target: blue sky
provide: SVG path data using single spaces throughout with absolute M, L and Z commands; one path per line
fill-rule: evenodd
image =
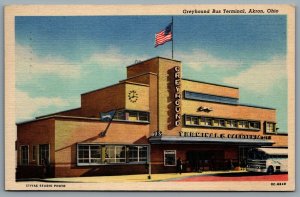
M 138 60 L 144 60 L 156 56 L 171 58 L 171 42 L 154 49 L 154 35 L 168 24 L 171 20 L 171 16 L 93 16 L 25 17 L 16 17 L 15 29 L 16 33 L 16 75 L 17 121 L 28 120 L 40 115 L 73 108 L 80 106 L 80 94 L 95 89 L 116 83 L 121 80 L 126 78 L 126 66 L 131 64 Z M 272 15 L 214 16 L 174 16 L 174 59 L 181 60 L 183 65 L 183 77 L 197 80 L 236 86 L 240 88 L 240 102 L 257 105 L 276 108 L 278 125 L 282 132 L 287 132 L 287 86 L 286 63 L 287 38 L 286 29 L 286 16 L 280 15 Z

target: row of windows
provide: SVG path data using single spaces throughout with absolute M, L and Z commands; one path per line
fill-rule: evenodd
M 21 145 L 20 148 L 20 165 L 28 165 L 29 163 L 29 156 L 31 153 L 32 157 L 32 161 L 37 163 L 37 165 L 43 165 L 46 163 L 44 162 L 49 163 L 50 159 L 49 149 L 49 144 L 40 144 L 37 149 L 37 145 L 34 145 L 33 144 L 31 152 L 29 149 L 29 145 Z M 38 157 L 38 162 L 37 160 Z
M 261 126 L 259 121 L 236 120 L 228 119 L 223 119 L 214 117 L 194 116 L 186 115 L 185 118 L 185 125 L 196 126 L 216 127 L 232 128 L 247 129 L 252 129 L 259 130 Z
M 123 163 L 146 163 L 148 160 L 148 146 L 136 145 L 110 145 L 90 144 L 78 144 L 77 148 L 77 165 L 93 165 L 102 164 Z
M 124 110 L 120 110 L 116 112 L 114 116 L 114 120 L 119 120 L 136 121 L 145 122 L 149 122 L 149 114 L 148 112 L 132 111 Z
M 203 101 L 217 102 L 221 103 L 232 104 L 238 104 L 238 99 L 236 98 L 225 97 L 212 95 L 200 93 L 188 91 L 184 91 L 184 98 L 189 99 Z

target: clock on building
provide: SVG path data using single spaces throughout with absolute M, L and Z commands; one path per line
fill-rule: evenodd
M 130 102 L 135 103 L 138 99 L 138 95 L 136 91 L 135 90 L 131 90 L 130 92 L 129 90 L 128 96 L 128 100 L 129 98 Z

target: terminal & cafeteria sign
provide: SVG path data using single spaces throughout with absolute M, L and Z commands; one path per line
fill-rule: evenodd
M 267 140 L 271 140 L 271 136 L 261 135 L 243 134 L 233 134 L 215 133 L 197 132 L 193 132 L 181 131 L 180 133 L 179 131 L 179 136 L 182 137 L 198 137 L 215 138 L 227 138 L 234 139 L 232 138 L 239 139 L 254 139 Z

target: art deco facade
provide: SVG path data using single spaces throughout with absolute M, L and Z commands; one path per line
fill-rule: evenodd
M 106 175 L 148 173 L 150 167 L 152 173 L 176 172 L 176 159 L 181 158 L 184 164 L 184 171 L 213 170 L 226 170 L 230 161 L 237 170 L 247 158 L 247 150 L 252 147 L 271 146 L 287 146 L 287 135 L 276 133 L 276 110 L 271 108 L 240 104 L 239 99 L 239 88 L 191 80 L 182 78 L 182 66 L 180 61 L 173 60 L 160 57 L 156 57 L 127 67 L 127 79 L 108 87 L 81 94 L 81 106 L 82 107 L 39 117 L 34 120 L 17 124 L 17 146 L 18 157 L 17 178 L 26 177 L 43 177 L 45 172 L 45 163 L 49 166 L 47 176 L 56 177 Z M 105 120 L 105 115 L 113 117 L 112 122 Z

